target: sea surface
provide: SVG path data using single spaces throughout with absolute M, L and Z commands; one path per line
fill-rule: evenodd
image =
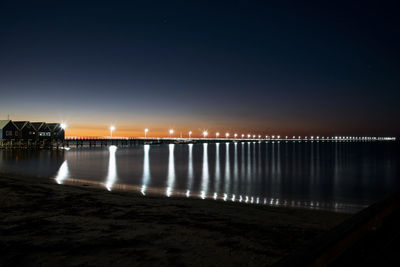
M 145 197 L 149 195 L 159 195 L 167 197 L 186 197 L 246 203 L 250 205 L 262 205 L 283 206 L 330 210 L 340 212 L 356 212 L 400 188 L 400 147 L 398 142 L 282 142 L 267 142 L 184 144 L 142 145 L 126 148 L 113 146 L 106 148 L 87 148 L 56 151 L 18 151 L 4 150 L 0 151 L 0 172 L 36 176 L 40 179 L 50 179 L 59 184 L 87 184 L 99 186 L 107 190 L 133 190 Z

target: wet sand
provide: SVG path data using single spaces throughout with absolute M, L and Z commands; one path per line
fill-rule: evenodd
M 109 192 L 103 189 L 90 186 L 59 185 L 49 178 L 43 177 L 31 177 L 0 174 L 0 262 L 0 266 L 162 266 L 170 265 L 187 266 L 263 266 L 274 263 L 295 249 L 310 242 L 350 216 L 345 214 L 313 210 L 271 207 L 219 201 L 181 198 L 146 197 L 130 192 Z

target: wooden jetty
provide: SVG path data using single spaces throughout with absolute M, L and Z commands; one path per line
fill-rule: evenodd
M 107 147 L 113 145 L 120 147 L 128 147 L 147 144 L 153 145 L 158 144 L 167 144 L 210 143 L 225 143 L 262 142 L 366 142 L 389 141 L 395 141 L 395 138 L 359 138 L 336 138 L 336 137 L 320 139 L 298 138 L 286 138 L 264 139 L 229 138 L 126 138 L 118 137 L 114 138 L 98 137 L 94 138 L 78 137 L 68 138 L 62 140 L 12 140 L 0 139 L 0 149 L 50 149 L 73 148 L 84 148 Z

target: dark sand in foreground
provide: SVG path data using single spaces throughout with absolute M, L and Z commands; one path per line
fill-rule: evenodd
M 155 266 L 175 265 L 182 266 L 256 266 L 272 264 L 298 247 L 308 243 L 331 228 L 350 216 L 333 212 L 262 206 L 219 201 L 178 198 L 145 197 L 129 192 L 110 192 L 97 188 L 81 186 L 58 185 L 50 179 L 0 174 L 0 266 L 93 266 L 97 265 L 130 266 L 136 265 Z

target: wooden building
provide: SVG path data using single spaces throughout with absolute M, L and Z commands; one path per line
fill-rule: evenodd
M 37 137 L 35 128 L 33 126 L 29 121 L 13 121 L 13 122 L 17 127 L 19 130 L 19 139 L 24 140 L 36 140 Z
M 47 124 L 51 131 L 51 136 L 52 140 L 58 140 L 56 141 L 64 140 L 65 136 L 65 132 L 63 128 L 62 129 L 61 124 L 57 123 L 49 123 Z
M 51 130 L 47 124 L 48 123 L 42 122 L 32 122 L 31 124 L 35 130 L 36 134 L 36 139 L 39 140 L 51 140 Z
M 65 137 L 65 132 L 60 123 L 53 123 L 39 122 L 19 121 L 4 120 L 0 120 L 0 140 L 11 140 L 34 141 L 63 141 Z
M 4 139 L 13 140 L 19 139 L 19 130 L 17 126 L 10 120 L 0 120 L 0 139 Z

